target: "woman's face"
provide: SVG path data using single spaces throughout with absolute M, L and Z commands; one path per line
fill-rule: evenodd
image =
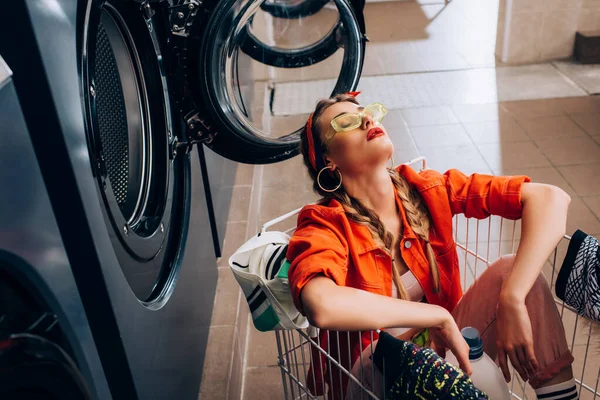
M 347 102 L 338 102 L 326 109 L 319 120 L 322 141 L 326 144 L 328 159 L 343 172 L 355 172 L 370 171 L 374 168 L 386 164 L 393 154 L 393 145 L 383 125 L 377 122 L 367 113 L 362 118 L 362 125 L 350 131 L 336 132 L 330 123 L 334 118 L 346 113 L 357 113 L 365 110 L 362 106 Z

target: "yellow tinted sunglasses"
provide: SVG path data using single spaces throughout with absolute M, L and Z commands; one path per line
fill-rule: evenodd
M 365 106 L 362 112 L 350 113 L 345 113 L 335 118 L 331 121 L 331 124 L 336 133 L 348 131 L 355 129 L 361 126 L 363 122 L 363 117 L 368 115 L 376 122 L 380 123 L 387 113 L 387 110 L 383 104 L 377 102 Z M 335 133 L 330 133 L 326 138 L 327 144 L 331 141 Z

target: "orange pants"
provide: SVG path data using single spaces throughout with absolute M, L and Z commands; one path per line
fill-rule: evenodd
M 552 378 L 565 368 L 571 365 L 574 360 L 567 343 L 561 318 L 549 286 L 544 276 L 540 274 L 526 299 L 526 305 L 532 324 L 535 354 L 540 368 L 536 375 L 529 380 L 529 384 L 534 388 L 541 386 L 544 382 Z M 502 257 L 490 265 L 487 269 L 466 292 L 452 313 L 460 329 L 467 326 L 475 327 L 480 333 L 484 344 L 484 351 L 493 359 L 497 358 L 496 337 L 497 339 L 496 311 L 499 295 L 504 281 L 511 270 L 514 259 L 513 254 Z M 360 363 L 360 357 L 353 366 L 352 373 L 363 385 L 381 398 L 384 398 L 382 377 L 369 358 L 371 354 L 371 346 L 363 351 L 362 359 L 363 370 L 361 382 Z M 361 399 L 361 388 L 350 379 L 346 399 Z

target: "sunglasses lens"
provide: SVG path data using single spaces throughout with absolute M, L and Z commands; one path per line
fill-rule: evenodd
M 381 122 L 386 113 L 386 111 L 382 104 L 371 104 L 365 108 L 365 113 L 370 114 L 373 119 L 373 120 L 377 122 Z
M 335 119 L 335 123 L 340 130 L 350 130 L 355 128 L 360 125 L 361 120 L 360 115 L 348 113 L 350 114 L 345 114 Z

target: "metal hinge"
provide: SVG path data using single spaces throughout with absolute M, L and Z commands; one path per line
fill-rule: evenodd
M 185 117 L 186 131 L 186 140 L 180 141 L 177 137 L 173 137 L 171 143 L 171 158 L 175 158 L 177 154 L 183 151 L 184 154 L 189 154 L 195 144 L 207 144 L 211 143 L 216 135 L 211 126 L 206 123 L 204 119 L 200 117 L 198 113 L 189 114 Z
M 202 4 L 202 0 L 188 0 L 182 4 L 175 6 L 169 7 L 169 21 L 171 33 L 175 35 L 188 37 L 190 28 L 193 24 L 193 20 Z

